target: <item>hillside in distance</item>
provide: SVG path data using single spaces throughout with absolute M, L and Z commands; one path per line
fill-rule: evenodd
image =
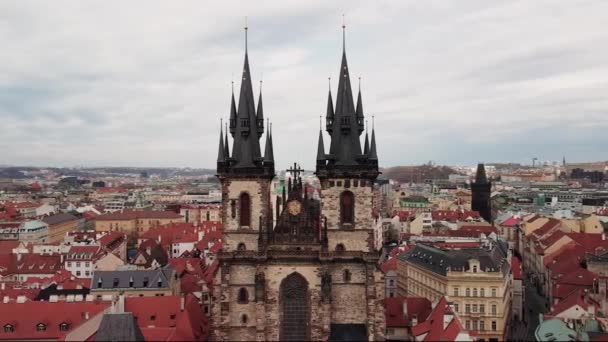
M 409 166 L 398 166 L 382 169 L 382 178 L 392 179 L 402 183 L 415 182 L 423 182 L 427 179 L 448 179 L 449 174 L 458 174 L 460 173 L 447 166 L 424 164 L 425 165 Z

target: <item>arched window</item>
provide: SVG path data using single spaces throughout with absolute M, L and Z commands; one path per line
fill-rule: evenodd
M 36 325 L 36 329 L 39 333 L 40 332 L 46 331 L 46 325 L 44 323 L 40 323 Z
M 251 217 L 251 202 L 249 194 L 245 193 L 241 193 L 239 201 L 239 222 L 241 227 L 250 227 Z
M 238 297 L 237 302 L 240 304 L 247 304 L 249 298 L 247 289 L 243 288 L 240 288 L 238 293 Z
M 65 322 L 64 322 L 60 324 L 59 325 L 59 330 L 62 331 L 68 331 L 69 329 L 69 324 Z
M 344 252 L 345 250 L 345 246 L 341 243 L 340 243 L 336 245 L 335 250 L 337 252 Z
M 340 196 L 340 216 L 342 224 L 354 224 L 354 194 L 349 191 L 344 191 Z
M 478 293 L 477 289 L 478 288 L 473 288 L 473 297 L 477 297 L 477 291 Z
M 15 330 L 13 325 L 11 324 L 8 324 L 4 325 L 4 332 L 7 333 L 13 333 Z
M 248 320 L 248 316 L 246 314 L 242 314 L 240 320 L 242 325 L 243 323 L 243 325 L 247 324 Z
M 310 300 L 308 292 L 308 284 L 305 278 L 297 273 L 292 273 L 283 280 L 280 287 L 280 297 L 279 301 L 281 306 L 280 318 L 281 326 L 279 339 L 283 341 L 305 341 L 310 340 Z
M 343 272 L 343 278 L 344 282 L 350 282 L 351 280 L 351 272 L 347 269 L 346 268 Z
M 238 244 L 237 249 L 239 251 L 244 251 L 246 250 L 246 246 L 245 244 L 241 242 L 241 243 Z

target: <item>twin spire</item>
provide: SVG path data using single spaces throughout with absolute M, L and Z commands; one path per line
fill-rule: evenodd
M 362 172 L 372 175 L 378 173 L 378 166 L 376 146 L 375 131 L 372 126 L 371 143 L 367 131 L 365 135 L 364 144 L 362 149 L 360 136 L 365 129 L 365 118 L 362 101 L 361 83 L 359 77 L 359 89 L 356 104 L 353 96 L 345 48 L 345 26 L 343 23 L 343 47 L 337 92 L 334 105 L 331 89 L 331 83 L 328 95 L 326 114 L 326 130 L 331 137 L 329 149 L 329 153 L 325 154 L 322 132 L 319 133 L 317 157 L 317 175 L 344 173 Z
M 372 120 L 371 141 L 366 130 L 365 117 L 363 108 L 360 79 L 356 106 L 353 97 L 345 49 L 345 26 L 343 23 L 343 50 L 335 106 L 330 85 L 328 95 L 325 130 L 331 135 L 329 153 L 325 153 L 322 128 L 319 133 L 317 156 L 317 174 L 321 176 L 341 174 L 360 174 L 367 177 L 375 177 L 378 173 L 378 163 L 374 125 Z M 261 154 L 260 140 L 265 131 L 262 92 L 262 82 L 260 82 L 260 92 L 256 109 L 254 100 L 248 54 L 247 37 L 248 26 L 245 26 L 245 54 L 239 94 L 238 103 L 235 99 L 233 82 L 230 106 L 230 116 L 224 132 L 224 126 L 220 127 L 220 142 L 218 150 L 218 174 L 229 173 L 243 175 L 247 174 L 274 175 L 274 161 L 273 140 L 269 122 L 267 121 L 264 155 Z M 229 149 L 228 132 L 233 138 L 232 154 Z M 365 144 L 361 146 L 361 134 L 365 131 Z
M 226 134 L 222 140 L 223 131 L 220 127 L 220 146 L 218 152 L 218 173 L 227 172 L 236 172 L 241 173 L 245 170 L 252 173 L 259 173 L 265 175 L 274 174 L 274 162 L 271 131 L 266 132 L 266 140 L 265 155 L 261 154 L 260 140 L 264 132 L 264 118 L 262 96 L 262 85 L 260 81 L 260 91 L 257 109 L 255 105 L 249 63 L 247 41 L 247 26 L 245 26 L 245 54 L 239 94 L 238 105 L 235 100 L 234 89 L 234 81 L 232 85 L 232 90 L 230 108 L 229 128 L 226 127 Z M 230 154 L 227 133 L 232 134 L 233 142 L 232 154 Z

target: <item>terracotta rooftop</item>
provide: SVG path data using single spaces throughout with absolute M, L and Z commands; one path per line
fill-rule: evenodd
M 94 219 L 99 221 L 108 220 L 124 220 L 147 219 L 181 219 L 182 216 L 172 211 L 164 211 L 142 210 L 123 210 L 125 211 L 103 214 L 98 216 Z

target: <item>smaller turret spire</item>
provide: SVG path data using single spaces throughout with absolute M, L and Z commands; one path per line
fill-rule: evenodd
M 222 163 L 225 162 L 225 151 L 223 139 L 223 123 L 221 118 L 220 121 L 220 133 L 219 144 L 217 160 L 218 163 Z
M 224 144 L 225 154 L 225 158 L 228 159 L 230 158 L 230 153 L 228 139 L 228 124 L 229 123 L 225 122 L 225 140 Z
M 274 163 L 273 149 L 272 146 L 271 134 L 270 129 L 266 135 L 266 141 L 264 159 L 264 163 Z
M 365 132 L 364 151 L 364 155 L 366 155 L 367 156 L 369 152 L 369 146 L 368 129 L 368 123 L 366 119 L 365 123 L 366 127 Z
M 232 86 L 231 104 L 230 113 L 230 117 L 229 121 L 230 125 L 230 132 L 233 137 L 236 131 L 236 121 L 237 114 L 235 98 L 234 93 L 234 81 L 231 82 Z
M 329 88 L 328 93 L 328 98 L 326 114 L 326 130 L 330 133 L 330 135 L 333 130 L 334 116 L 334 109 L 332 96 L 331 89 L 331 77 L 328 77 Z
M 321 123 L 321 116 L 320 118 L 320 125 L 318 141 L 317 161 L 317 163 L 325 164 L 325 158 L 326 160 L 324 145 L 322 130 Z
M 372 130 L 370 147 L 369 152 L 369 159 L 377 161 L 377 152 L 376 148 L 375 129 L 375 118 L 376 117 L 372 116 Z
M 262 90 L 262 85 L 263 83 L 261 79 L 260 81 L 260 85 L 258 105 L 257 107 L 256 122 L 258 134 L 258 136 L 260 139 L 264 131 L 264 115 L 263 111 Z
M 247 55 L 248 49 L 248 34 L 247 36 L 248 30 L 248 18 L 246 15 L 245 20 L 245 25 L 244 29 L 245 33 L 245 52 Z

